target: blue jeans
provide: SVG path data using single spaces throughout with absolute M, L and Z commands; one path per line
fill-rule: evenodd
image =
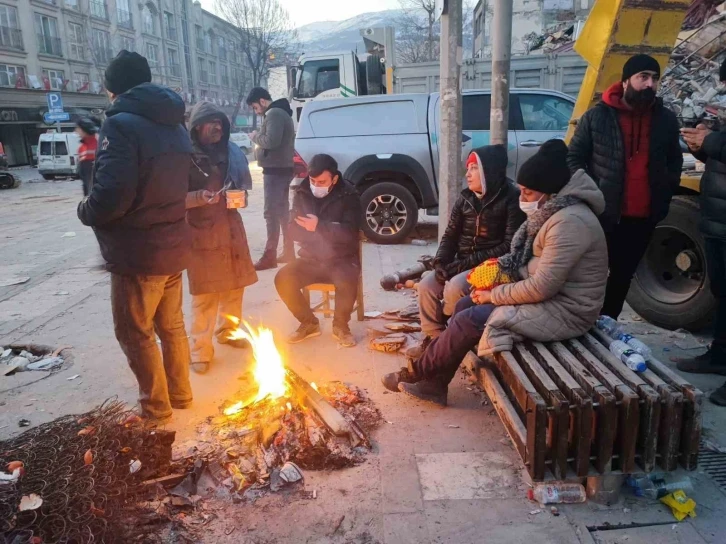
M 457 310 L 449 322 L 447 329 L 438 337 L 433 340 L 420 358 L 412 363 L 415 373 L 425 379 L 431 379 L 436 378 L 448 384 L 453 378 L 460 364 L 468 352 L 476 347 L 484 330 L 487 321 L 495 307 L 493 304 L 474 305 L 469 297 L 464 297 L 457 305 Z M 471 302 L 471 307 L 465 308 L 467 300 Z
M 263 174 L 264 202 L 264 209 L 263 216 L 266 222 L 267 230 L 267 240 L 264 253 L 276 256 L 281 231 L 283 236 L 284 251 L 293 251 L 293 243 L 287 234 L 289 218 L 289 194 L 292 175 L 288 174 Z

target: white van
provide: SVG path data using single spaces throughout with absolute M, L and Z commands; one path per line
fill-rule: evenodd
M 237 132 L 239 133 L 230 133 L 230 141 L 235 144 L 246 154 L 250 153 L 253 149 L 253 144 L 248 133 Z
M 53 179 L 57 176 L 66 177 L 77 177 L 78 152 L 81 141 L 78 135 L 73 132 L 50 132 L 40 135 L 38 143 L 38 170 L 44 179 L 49 180 Z

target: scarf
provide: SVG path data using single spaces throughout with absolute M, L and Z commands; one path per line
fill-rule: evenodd
M 524 278 L 520 275 L 520 269 L 527 264 L 533 255 L 533 246 L 536 236 L 544 224 L 556 213 L 563 209 L 581 202 L 580 198 L 570 195 L 559 197 L 555 197 L 547 201 L 544 206 L 530 216 L 520 227 L 515 234 L 512 240 L 509 253 L 498 258 L 498 263 L 501 274 L 507 275 L 515 281 L 520 281 Z

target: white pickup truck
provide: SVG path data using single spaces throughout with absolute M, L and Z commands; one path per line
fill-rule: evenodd
M 380 95 L 313 101 L 306 104 L 302 111 L 296 138 L 297 178 L 305 176 L 305 163 L 318 153 L 328 153 L 336 159 L 345 178 L 356 186 L 361 195 L 365 215 L 364 232 L 371 241 L 386 244 L 402 243 L 418 222 L 418 209 L 426 209 L 430 214 L 438 212 L 439 125 L 440 98 L 438 93 L 422 94 Z M 512 89 L 510 96 L 509 141 L 509 178 L 515 179 L 519 165 L 534 153 L 544 141 L 553 138 L 564 138 L 574 106 L 574 98 L 561 92 L 541 89 Z M 489 144 L 490 90 L 463 92 L 463 141 L 462 154 L 465 158 L 473 148 Z

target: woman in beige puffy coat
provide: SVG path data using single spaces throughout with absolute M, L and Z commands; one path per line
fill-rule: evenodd
M 560 140 L 549 140 L 520 169 L 517 180 L 521 192 L 520 207 L 529 217 L 513 238 L 510 253 L 497 259 L 500 270 L 515 281 L 487 291 L 475 291 L 470 298 L 461 301 L 445 332 L 431 343 L 421 357 L 399 371 L 385 376 L 382 381 L 388 389 L 446 406 L 448 386 L 464 356 L 479 343 L 478 355 L 485 356 L 512 349 L 514 343 L 527 339 L 537 341 L 558 341 L 581 336 L 594 325 L 604 300 L 608 271 L 607 247 L 604 234 L 597 217 L 605 208 L 604 197 L 592 179 L 582 169 L 571 176 L 566 164 L 567 146 Z

